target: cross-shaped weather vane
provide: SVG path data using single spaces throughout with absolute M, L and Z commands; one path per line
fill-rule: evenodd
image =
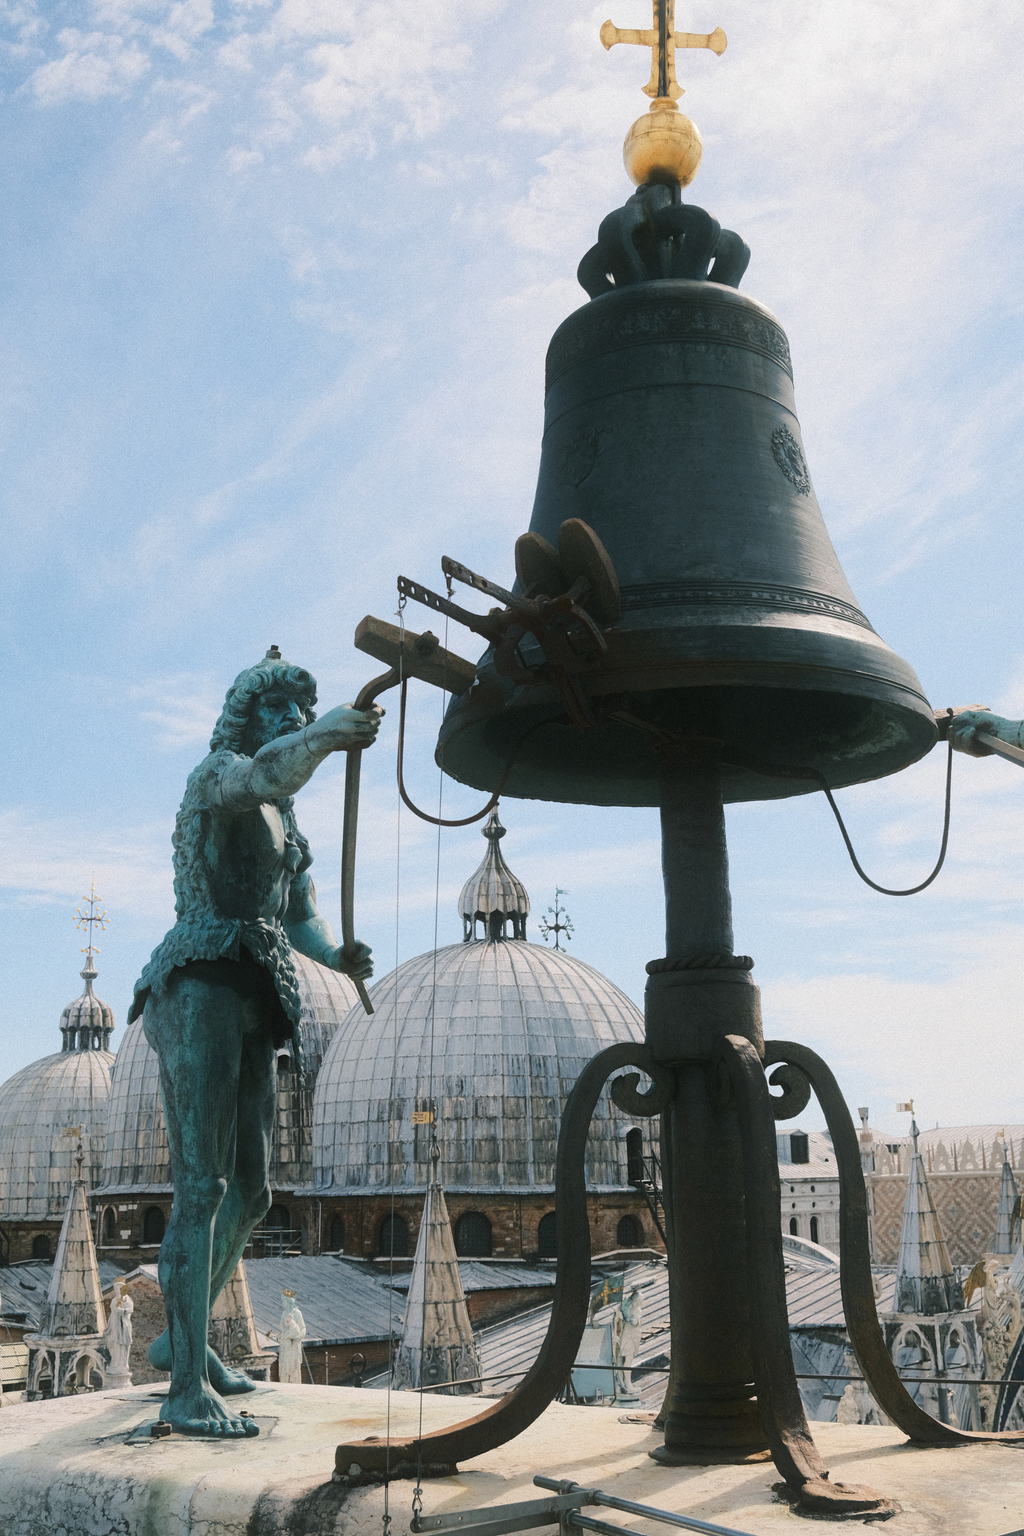
M 95 890 L 94 878 L 91 883 L 89 896 L 83 898 L 83 903 L 87 904 L 89 911 L 83 911 L 81 907 L 75 910 L 76 927 L 88 934 L 88 944 L 81 952 L 90 956 L 99 951 L 93 942 L 94 930 L 103 932 L 109 924 L 109 916 L 105 910 L 97 912 L 96 908 L 102 902 L 102 898 Z
M 562 950 L 559 940 L 562 934 L 568 943 L 574 928 L 564 908 L 560 906 L 560 897 L 568 892 L 556 886 L 555 905 L 546 909 L 553 919 L 551 923 L 546 916 L 541 918 L 538 925 L 546 944 L 550 936 L 554 935 L 556 952 Z
M 651 76 L 642 91 L 652 98 L 649 112 L 631 126 L 622 149 L 627 173 L 637 186 L 659 183 L 678 189 L 691 184 L 702 158 L 702 140 L 695 124 L 679 111 L 677 99 L 684 93 L 674 74 L 676 49 L 707 49 L 720 56 L 727 47 L 727 37 L 720 27 L 707 34 L 675 31 L 675 0 L 653 0 L 653 26 L 647 29 L 619 28 L 608 19 L 601 27 L 600 40 L 607 50 L 619 43 L 651 48 Z
M 650 81 L 641 89 L 651 97 L 676 100 L 683 92 L 675 76 L 675 49 L 709 49 L 720 56 L 727 48 L 727 37 L 719 26 L 710 35 L 674 31 L 674 0 L 653 0 L 653 26 L 649 29 L 618 28 L 608 19 L 600 29 L 600 38 L 606 50 L 619 43 L 649 47 L 653 53 Z

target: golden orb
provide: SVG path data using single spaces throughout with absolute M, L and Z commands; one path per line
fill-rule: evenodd
M 689 185 L 695 177 L 701 161 L 703 150 L 701 137 L 695 124 L 679 111 L 675 101 L 664 96 L 654 100 L 648 113 L 633 123 L 624 141 L 623 156 L 626 172 L 635 185 L 639 186 L 649 183 L 677 183 L 682 187 Z

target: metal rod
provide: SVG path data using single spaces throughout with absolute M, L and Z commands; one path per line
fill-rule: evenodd
M 1024 765 L 1024 749 L 1017 747 L 1005 742 L 989 733 L 975 731 L 974 740 L 979 744 L 988 748 L 994 753 L 1018 765 Z
M 699 1520 L 694 1517 L 679 1514 L 614 1496 L 593 1488 L 583 1489 L 577 1484 L 537 1475 L 533 1480 L 534 1484 L 560 1493 L 585 1492 L 585 1503 L 600 1505 L 685 1529 L 707 1533 L 711 1536 L 749 1536 L 749 1534 Z M 572 1524 L 580 1523 L 583 1528 L 614 1533 L 621 1532 L 624 1528 L 610 1525 L 573 1512 L 567 1519 Z M 631 1531 L 627 1536 L 636 1536 Z

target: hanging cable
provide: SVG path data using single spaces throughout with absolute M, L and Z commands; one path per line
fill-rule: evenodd
M 389 1536 L 392 1519 L 390 1512 L 390 1494 L 391 1400 L 394 1363 L 394 1331 L 393 1320 L 394 1286 L 394 1259 L 396 1198 L 391 1160 L 390 1129 L 395 1104 L 398 1051 L 398 1004 L 400 937 L 401 845 L 401 826 L 402 808 L 400 800 L 396 808 L 395 938 L 395 959 L 392 995 L 392 1064 L 389 1088 L 388 1123 L 389 1127 L 388 1174 L 391 1181 L 388 1306 L 388 1337 L 389 1367 L 386 1390 L 386 1417 L 384 1495 L 384 1508 L 382 1516 L 382 1536 Z M 404 691 L 405 622 L 404 617 L 405 599 L 400 597 L 397 615 L 400 627 L 398 670 Z
M 943 827 L 939 855 L 931 872 L 923 881 L 909 888 L 899 889 L 885 887 L 872 880 L 863 869 L 857 857 L 851 839 L 832 791 L 824 775 L 817 769 L 767 763 L 740 749 L 728 745 L 722 754 L 722 763 L 745 768 L 765 777 L 806 779 L 815 782 L 823 791 L 836 819 L 851 861 L 857 874 L 869 887 L 882 894 L 899 897 L 917 894 L 933 883 L 943 866 L 947 852 L 951 817 L 951 789 L 953 750 L 952 742 L 948 740 L 944 800 Z
M 499 779 L 496 789 L 484 807 L 472 815 L 459 819 L 441 819 L 422 810 L 411 800 L 404 783 L 404 753 L 407 683 L 407 679 L 402 682 L 400 701 L 399 736 L 397 759 L 398 788 L 403 802 L 417 817 L 429 824 L 451 828 L 457 828 L 473 824 L 488 815 L 497 805 L 519 754 L 527 739 L 537 730 L 544 726 L 555 722 L 544 720 L 537 721 L 526 730 L 515 746 Z
M 936 864 L 926 879 L 911 888 L 901 889 L 887 888 L 873 881 L 865 872 L 858 861 L 850 837 L 830 788 L 820 775 L 822 788 L 835 816 L 855 871 L 866 884 L 879 893 L 894 896 L 909 896 L 923 891 L 936 879 L 944 863 L 947 850 L 950 826 L 953 747 L 950 741 L 948 748 L 945 787 L 943 828 L 940 850 Z
M 427 1217 L 431 1195 L 429 1184 L 437 1181 L 440 1156 L 437 1101 L 434 1090 L 434 1069 L 436 1002 L 441 846 L 441 829 L 446 824 L 442 818 L 444 778 L 442 749 L 438 766 L 439 770 L 437 816 L 434 820 L 437 828 L 435 864 L 435 890 L 431 988 L 429 1015 L 428 1098 L 431 1114 L 429 1151 L 431 1170 L 428 1180 L 428 1195 L 424 1205 L 424 1221 Z M 423 1382 L 427 1308 L 428 1303 L 425 1266 L 422 1307 L 419 1375 L 420 1379 L 417 1472 L 412 1501 L 412 1530 L 417 1528 L 422 1510 L 422 1446 L 424 1401 Z M 443 724 L 448 689 L 441 688 L 441 719 Z M 448 657 L 448 618 L 446 614 L 445 622 L 444 655 Z M 399 784 L 401 789 L 401 767 L 399 767 Z M 403 706 L 406 687 L 403 682 Z M 428 1214 L 433 1217 L 432 1206 Z M 451 589 L 451 577 L 447 581 Z

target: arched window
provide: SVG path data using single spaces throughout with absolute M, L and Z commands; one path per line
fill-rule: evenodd
M 331 1219 L 329 1233 L 329 1251 L 344 1251 L 345 1243 L 345 1223 L 343 1217 L 336 1214 Z
M 102 1223 L 102 1240 L 104 1244 L 113 1244 L 116 1239 L 116 1213 L 113 1206 L 108 1206 L 104 1209 Z
M 538 1225 L 538 1252 L 540 1257 L 551 1258 L 557 1257 L 557 1236 L 556 1213 L 552 1211 L 543 1216 Z
M 276 1230 L 290 1230 L 290 1213 L 288 1208 L 280 1204 L 273 1203 L 267 1213 L 264 1224 L 268 1228 Z
M 790 1234 L 795 1236 L 799 1235 L 798 1230 L 798 1221 L 796 1217 L 791 1217 L 789 1223 L 789 1230 Z
M 49 1261 L 51 1257 L 51 1249 L 50 1238 L 48 1234 L 39 1234 L 34 1237 L 32 1245 L 32 1257 L 36 1260 Z
M 461 1257 L 490 1257 L 492 1253 L 492 1229 L 490 1221 L 482 1212 L 469 1211 L 462 1214 L 455 1223 L 454 1236 L 456 1254 Z
M 810 1218 L 810 1238 L 813 1243 L 818 1243 L 819 1239 L 819 1228 L 817 1215 Z
M 163 1210 L 158 1206 L 149 1206 L 144 1213 L 142 1241 L 144 1245 L 156 1245 L 162 1242 L 165 1231 L 165 1220 Z
M 617 1246 L 627 1248 L 643 1246 L 643 1233 L 640 1223 L 634 1215 L 624 1215 L 617 1224 L 616 1238 Z
M 397 1257 L 407 1257 L 409 1250 L 409 1233 L 407 1223 L 403 1217 L 396 1215 L 387 1218 L 382 1222 L 379 1231 L 379 1253 L 384 1256 Z

